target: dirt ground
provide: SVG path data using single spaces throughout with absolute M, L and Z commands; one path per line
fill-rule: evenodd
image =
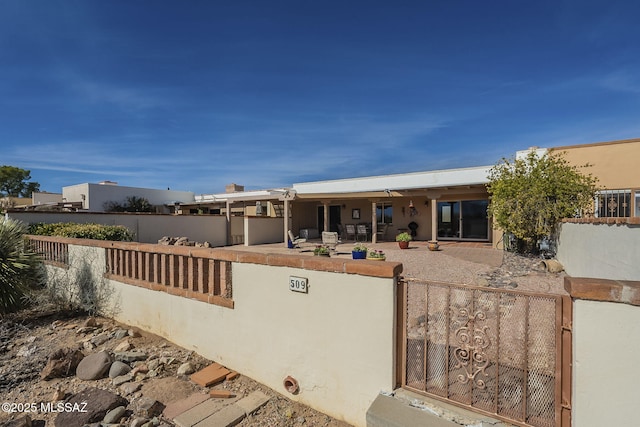
M 25 311 L 0 319 L 0 403 L 23 404 L 56 402 L 89 387 L 95 387 L 123 395 L 121 387 L 115 386 L 110 378 L 85 381 L 73 376 L 41 381 L 40 374 L 51 353 L 60 348 L 79 348 L 86 356 L 104 349 L 111 352 L 124 341 L 128 341 L 135 351 L 141 351 L 147 354 L 147 361 L 133 362 L 132 367 L 144 362 L 150 369 L 147 373 L 137 374 L 142 385 L 141 389 L 124 397 L 131 403 L 145 396 L 166 404 L 185 397 L 199 390 L 208 391 L 188 380 L 188 375 L 177 375 L 178 367 L 189 361 L 197 371 L 212 363 L 195 353 L 176 346 L 160 337 L 133 329 L 104 318 L 95 318 L 97 326 L 87 326 L 89 316 L 41 309 Z M 240 373 L 238 378 L 226 381 L 212 388 L 225 389 L 242 398 L 257 389 L 271 397 L 270 401 L 256 412 L 242 421 L 239 426 L 316 426 L 345 427 L 349 425 L 294 401 Z M 30 413 L 33 427 L 53 426 L 57 413 Z M 7 413 L 4 405 L 0 415 L 0 425 L 26 415 L 25 413 Z M 138 415 L 130 409 L 122 426 L 129 426 Z M 169 420 L 159 417 L 154 424 L 169 426 L 175 425 Z

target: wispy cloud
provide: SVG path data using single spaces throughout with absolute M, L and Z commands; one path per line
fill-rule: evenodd
M 605 76 L 602 82 L 603 87 L 615 91 L 628 93 L 636 95 L 640 93 L 640 79 L 638 76 L 638 72 L 632 72 L 627 69 L 621 69 L 613 72 Z

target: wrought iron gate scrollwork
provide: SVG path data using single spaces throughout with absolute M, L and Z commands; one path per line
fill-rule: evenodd
M 489 363 L 489 359 L 485 350 L 492 344 L 487 331 L 490 327 L 475 328 L 474 320 L 486 320 L 486 313 L 479 311 L 472 314 L 465 308 L 460 308 L 458 314 L 458 318 L 465 322 L 463 326 L 454 332 L 458 345 L 453 354 L 457 362 L 454 368 L 456 369 L 461 368 L 465 370 L 465 374 L 460 374 L 456 377 L 460 383 L 466 384 L 471 380 L 475 381 L 476 386 L 482 389 L 486 388 L 486 382 L 481 378 L 475 378 L 480 374 L 488 378 L 488 374 L 485 370 Z

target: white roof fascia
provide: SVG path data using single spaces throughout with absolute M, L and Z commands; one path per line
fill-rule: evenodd
M 300 194 L 335 193 L 366 192 L 370 191 L 401 190 L 478 185 L 488 183 L 488 173 L 492 166 L 442 170 L 438 171 L 419 172 L 402 174 L 322 181 L 293 184 L 293 189 Z
M 273 190 L 265 190 L 247 191 L 232 193 L 224 193 L 205 195 L 195 196 L 196 203 L 226 202 L 230 201 L 234 202 L 239 201 L 247 201 L 268 200 L 277 199 L 286 193 L 287 189 L 275 189 Z

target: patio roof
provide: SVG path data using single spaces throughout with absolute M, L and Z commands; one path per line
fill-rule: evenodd
M 373 192 L 385 192 L 418 189 L 426 189 L 445 188 L 465 186 L 483 185 L 488 182 L 488 174 L 491 166 L 442 170 L 378 176 L 299 183 L 293 184 L 293 188 L 298 196 L 310 194 Z
M 228 201 L 232 202 L 239 201 L 251 201 L 274 200 L 279 199 L 286 196 L 286 195 L 290 190 L 283 188 L 281 189 L 260 190 L 252 191 L 243 191 L 231 193 L 224 193 L 204 195 L 195 196 L 195 203 L 225 203 Z

